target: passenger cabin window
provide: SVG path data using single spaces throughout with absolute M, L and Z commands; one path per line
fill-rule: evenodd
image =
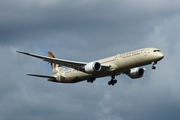
M 155 50 L 152 52 L 160 52 L 160 50 Z

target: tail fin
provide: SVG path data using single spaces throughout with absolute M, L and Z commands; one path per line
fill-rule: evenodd
M 61 67 L 63 66 L 58 65 L 60 64 L 51 63 L 51 67 L 52 69 L 53 75 L 55 75 L 59 73 L 64 71 L 65 70 Z M 48 52 L 48 57 L 52 58 L 56 58 L 55 57 L 52 52 Z

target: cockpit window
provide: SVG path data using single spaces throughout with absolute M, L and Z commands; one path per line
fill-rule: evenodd
M 160 52 L 160 50 L 155 50 L 152 52 Z

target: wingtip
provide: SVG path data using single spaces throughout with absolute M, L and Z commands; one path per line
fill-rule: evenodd
M 29 54 L 29 53 L 17 50 L 16 52 L 23 54 Z
M 19 53 L 24 53 L 24 52 L 17 50 L 15 51 Z

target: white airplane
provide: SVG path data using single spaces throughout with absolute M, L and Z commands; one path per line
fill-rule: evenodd
M 111 76 L 111 80 L 107 83 L 110 85 L 113 85 L 117 83 L 117 81 L 114 77 L 121 74 L 125 74 L 127 75 L 131 78 L 133 79 L 140 78 L 144 75 L 145 71 L 145 68 L 138 68 L 141 66 L 152 64 L 152 69 L 156 69 L 155 64 L 162 59 L 163 59 L 164 55 L 163 54 L 159 49 L 155 48 L 142 48 L 144 49 L 134 50 L 136 51 L 127 52 L 122 54 L 118 54 L 114 56 L 90 62 L 80 62 L 67 60 L 59 59 L 55 58 L 55 57 L 52 52 L 48 52 L 48 57 L 30 53 L 19 51 L 16 52 L 20 53 L 41 59 L 42 59 L 47 62 L 51 63 L 52 70 L 53 74 L 52 76 L 44 75 L 32 74 L 28 74 L 26 75 L 40 77 L 44 78 L 48 78 L 48 81 L 64 83 L 74 83 L 86 80 L 91 83 L 97 78 L 108 76 Z M 68 67 L 71 69 L 66 69 L 62 66 Z

